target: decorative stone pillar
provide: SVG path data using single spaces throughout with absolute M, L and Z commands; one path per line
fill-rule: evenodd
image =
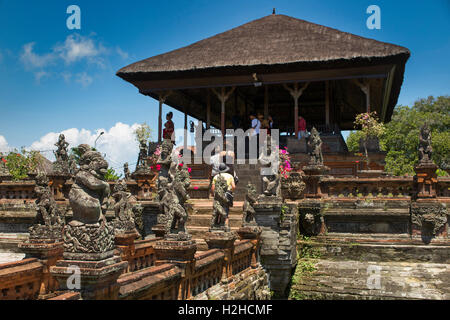
M 416 186 L 417 194 L 417 198 L 436 198 L 437 172 L 438 166 L 433 163 L 420 163 L 414 168 L 416 173 L 414 180 Z
M 255 209 L 254 207 L 257 201 L 257 195 L 256 188 L 253 184 L 249 183 L 247 186 L 247 191 L 245 199 L 243 206 L 243 217 L 242 224 L 241 228 L 237 232 L 240 239 L 250 239 L 253 245 L 251 266 L 256 269 L 259 265 L 259 251 L 260 237 L 262 230 L 257 224 L 255 218 Z
M 182 235 L 170 234 L 165 236 L 164 240 L 157 241 L 155 245 L 156 265 L 160 265 L 170 263 L 177 265 L 182 271 L 182 280 L 177 298 L 182 300 L 189 299 L 191 295 L 191 278 L 195 271 L 195 255 L 197 248 L 196 242 L 191 239 L 191 235 L 186 234 Z
M 432 160 L 432 154 L 431 131 L 426 122 L 420 130 L 418 152 L 419 163 L 415 168 L 416 175 L 414 179 L 416 190 L 416 199 L 411 205 L 411 232 L 413 237 L 421 237 L 425 243 L 430 243 L 434 237 L 447 237 L 448 214 L 446 204 L 439 202 L 436 192 L 437 178 L 437 172 L 438 167 Z
M 311 131 L 311 135 L 309 138 L 308 143 L 310 159 L 308 165 L 303 168 L 305 175 L 306 188 L 305 197 L 308 198 L 322 198 L 322 191 L 320 183 L 323 176 L 331 169 L 323 164 L 322 145 L 322 141 L 319 134 L 317 130 L 313 127 Z
M 26 254 L 26 258 L 37 258 L 43 265 L 43 274 L 40 287 L 39 294 L 39 299 L 48 299 L 50 293 L 56 291 L 58 288 L 58 283 L 55 278 L 51 275 L 50 271 L 50 267 L 56 265 L 56 262 L 62 258 L 63 252 L 63 242 L 61 241 L 49 240 L 49 242 L 32 240 L 18 244 L 18 247 Z
M 63 251 L 62 230 L 64 223 L 64 219 L 55 201 L 48 178 L 45 174 L 39 173 L 35 179 L 36 181 L 35 192 L 37 196 L 36 203 L 37 211 L 34 225 L 29 228 L 29 239 L 17 246 L 26 254 L 26 258 L 37 258 L 43 265 L 43 275 L 41 279 L 39 294 L 39 299 L 46 299 L 51 292 L 55 291 L 59 287 L 57 282 L 50 273 L 50 267 L 55 265 L 57 260 L 62 258 Z
M 61 290 L 72 290 L 80 292 L 82 299 L 87 300 L 104 300 L 117 299 L 119 287 L 116 280 L 126 269 L 128 262 L 122 261 L 120 257 L 114 255 L 114 226 L 107 222 L 104 213 L 107 207 L 107 202 L 110 192 L 109 184 L 102 179 L 107 169 L 108 165 L 99 152 L 92 150 L 90 146 L 82 144 L 78 148 L 80 152 L 80 169 L 76 175 L 74 183 L 69 194 L 69 202 L 73 212 L 73 219 L 64 227 L 63 234 L 64 245 L 63 260 L 59 260 L 50 270 L 51 274 L 57 279 Z
M 234 252 L 234 243 L 238 236 L 233 232 L 210 228 L 210 230 L 205 236 L 205 240 L 208 246 L 208 249 L 220 249 L 224 251 L 225 257 L 225 262 L 223 266 L 222 279 L 222 283 L 227 283 L 232 281 L 232 259 Z
M 306 183 L 305 196 L 307 198 L 321 198 L 323 195 L 321 185 L 321 180 L 326 174 L 330 170 L 329 167 L 322 165 L 309 165 L 302 168 L 305 173 L 304 179 Z
M 292 273 L 297 261 L 296 243 L 298 228 L 298 207 L 294 204 L 286 204 L 282 202 L 281 198 L 260 196 L 258 201 L 255 205 L 255 219 L 257 224 L 262 230 L 260 237 L 261 246 L 260 253 L 260 263 L 269 274 L 270 289 L 278 295 L 285 296 Z

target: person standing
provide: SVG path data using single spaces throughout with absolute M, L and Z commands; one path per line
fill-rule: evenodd
M 163 139 L 168 139 L 172 141 L 172 143 L 174 143 L 174 139 L 173 135 L 174 131 L 174 124 L 172 120 L 173 114 L 174 113 L 170 112 L 166 114 L 166 123 L 164 124 L 163 135 Z
M 255 143 L 255 139 L 256 139 L 257 151 L 256 149 L 257 154 L 256 157 L 259 153 L 259 135 L 260 131 L 261 123 L 256 117 L 254 113 L 250 115 L 251 123 L 251 130 L 252 128 L 250 139 L 250 144 L 253 143 Z
M 299 116 L 298 119 L 298 128 L 299 132 L 298 137 L 299 141 L 302 137 L 306 137 L 306 120 L 301 116 Z

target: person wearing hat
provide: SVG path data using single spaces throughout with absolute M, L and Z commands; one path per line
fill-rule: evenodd
M 233 191 L 234 193 L 236 187 L 234 177 L 229 173 L 230 169 L 225 163 L 221 163 L 219 166 L 219 174 L 215 175 L 212 181 L 211 190 L 212 195 L 214 195 L 215 189 L 215 183 L 219 176 L 223 178 L 226 181 L 227 185 L 226 197 L 228 198 L 229 202 L 229 206 L 233 206 Z M 225 220 L 225 226 L 228 226 L 228 217 L 229 207 L 226 208 L 227 216 Z

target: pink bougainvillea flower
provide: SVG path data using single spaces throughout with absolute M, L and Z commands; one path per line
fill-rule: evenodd
M 158 164 L 157 163 L 156 168 L 158 171 L 161 169 L 161 166 Z
M 150 166 L 150 169 L 153 170 L 153 166 Z
M 183 163 L 180 163 L 179 166 L 182 167 L 183 167 Z
M 200 189 L 196 186 L 193 187 L 195 191 L 196 190 Z
M 2 158 L 2 161 L 5 163 L 7 163 L 7 160 L 4 158 Z
M 188 168 L 188 172 L 191 173 L 192 169 L 190 168 Z

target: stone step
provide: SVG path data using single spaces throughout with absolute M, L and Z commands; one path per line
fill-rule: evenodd
M 186 227 L 188 230 L 189 234 L 191 234 L 194 239 L 203 239 L 205 238 L 205 234 L 208 232 L 210 227 L 208 226 L 191 226 L 187 225 Z M 230 227 L 231 231 L 236 231 L 240 228 L 238 227 L 234 227 L 232 226 Z
M 209 227 L 211 223 L 212 215 L 202 214 L 193 214 L 195 215 L 190 215 L 187 222 L 187 226 L 202 226 Z M 230 213 L 229 217 L 229 221 L 230 227 L 240 227 L 242 223 L 242 214 L 240 215 L 231 215 Z
M 388 238 L 375 240 L 363 239 L 343 240 L 339 241 L 338 239 L 322 241 L 299 241 L 299 249 L 303 246 L 310 247 L 315 251 L 319 253 L 321 258 L 326 259 L 340 261 L 346 260 L 365 261 L 374 261 L 411 262 L 450 263 L 450 245 L 428 245 L 415 243 L 413 239 L 400 237 L 396 239 Z
M 401 262 L 374 262 L 318 260 L 303 259 L 299 262 L 299 266 L 306 262 L 314 264 L 315 271 L 306 272 L 301 275 L 297 270 L 291 293 L 296 293 L 297 297 L 303 297 L 307 299 L 450 299 L 450 266 L 446 264 Z M 374 268 L 378 269 L 379 281 L 371 281 L 370 277 L 374 277 Z

